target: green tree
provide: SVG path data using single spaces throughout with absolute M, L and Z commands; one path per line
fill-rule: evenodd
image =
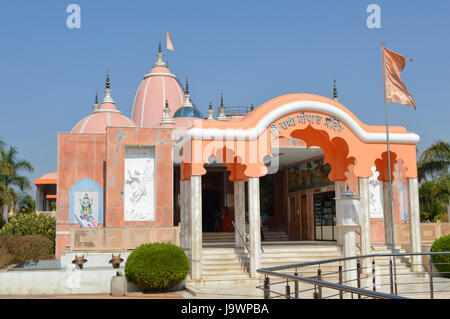
M 35 203 L 34 199 L 28 194 L 24 193 L 22 195 L 21 193 L 20 199 L 18 203 L 18 212 L 23 213 L 30 213 L 35 211 Z
M 8 150 L 3 147 L 0 148 L 0 200 L 3 205 L 3 210 L 7 212 L 14 202 L 18 200 L 17 189 L 24 191 L 30 189 L 31 185 L 29 179 L 21 174 L 24 171 L 29 172 L 33 172 L 33 167 L 29 161 L 17 159 L 17 150 L 14 146 L 9 146 Z
M 420 183 L 419 194 L 421 217 L 422 220 L 427 220 L 436 221 L 442 219 L 442 217 L 446 215 L 449 202 L 449 186 L 450 176 L 449 172 L 450 160 L 450 146 L 448 142 L 439 139 L 438 141 L 425 150 L 421 155 L 418 164 L 418 179 Z
M 449 176 L 450 156 L 450 146 L 448 142 L 439 140 L 428 148 L 421 154 L 420 159 L 418 163 L 418 176 L 419 182 L 423 181 L 434 180 Z

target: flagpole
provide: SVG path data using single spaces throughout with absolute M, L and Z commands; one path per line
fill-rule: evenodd
M 387 102 L 386 89 L 385 64 L 385 51 L 384 42 L 382 42 L 382 54 L 383 68 L 384 90 L 385 114 L 387 146 L 388 163 L 389 185 L 389 202 L 390 224 L 391 248 L 393 255 L 395 252 L 395 243 L 394 222 L 393 207 L 394 203 L 393 199 L 392 180 L 391 175 L 392 177 L 391 168 L 390 153 L 389 130 L 389 123 Z M 394 276 L 395 288 L 395 295 L 397 295 L 397 280 L 396 267 L 395 256 L 393 259 Z

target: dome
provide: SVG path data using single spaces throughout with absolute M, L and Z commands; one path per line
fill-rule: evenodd
M 181 107 L 174 113 L 173 118 L 178 118 L 183 117 L 187 118 L 192 117 L 200 118 L 202 117 L 200 112 L 195 108 L 194 107 L 190 99 L 189 86 L 188 80 L 186 78 L 186 87 L 184 95 L 185 99 L 183 100 L 185 100 Z
M 201 115 L 198 110 L 192 107 L 185 107 L 183 106 L 176 111 L 173 116 L 174 118 L 181 117 L 194 117 L 201 118 Z
M 98 104 L 96 95 L 96 101 L 94 105 L 94 110 L 93 114 L 87 116 L 77 123 L 72 129 L 71 133 L 92 133 L 105 134 L 107 126 L 126 127 L 136 127 L 135 123 L 124 115 L 116 108 L 113 98 L 112 100 L 109 79 L 109 75 L 107 75 L 106 87 L 105 91 L 106 95 L 100 106 Z
M 166 63 L 161 59 L 163 55 L 159 47 L 158 59 L 149 74 L 145 75 L 137 91 L 133 106 L 132 119 L 137 125 L 142 127 L 159 126 L 162 118 L 166 100 L 169 102 L 171 111 L 170 112 L 171 118 L 174 113 L 184 102 L 184 93 L 177 79 L 176 75 L 172 74 L 168 68 Z
M 126 127 L 134 127 L 136 126 L 130 119 L 123 115 L 117 110 L 113 111 L 110 110 L 106 111 L 96 112 L 84 118 L 75 125 L 71 132 L 72 133 L 94 133 L 105 134 L 107 126 Z

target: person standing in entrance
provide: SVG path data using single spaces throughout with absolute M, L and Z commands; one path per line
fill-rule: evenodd
M 224 209 L 222 223 L 222 230 L 223 232 L 227 232 L 229 231 L 229 227 L 230 221 L 229 214 L 227 208 L 227 206 L 225 206 Z
M 215 217 L 215 227 L 214 227 L 216 232 L 220 232 L 221 230 L 222 219 L 222 215 L 221 215 L 219 210 L 217 209 L 215 212 L 214 219 Z

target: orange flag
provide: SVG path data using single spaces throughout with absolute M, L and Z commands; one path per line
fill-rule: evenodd
M 383 46 L 384 50 L 384 65 L 385 87 L 386 102 L 392 102 L 410 106 L 414 107 L 416 110 L 415 102 L 412 96 L 408 91 L 405 85 L 400 78 L 400 74 L 405 67 L 405 62 L 406 58 L 399 54 L 389 50 Z M 408 59 L 409 61 L 413 60 Z
M 172 41 L 172 36 L 167 32 L 166 36 L 167 44 L 167 49 L 172 51 L 174 50 L 173 45 L 171 39 Z

